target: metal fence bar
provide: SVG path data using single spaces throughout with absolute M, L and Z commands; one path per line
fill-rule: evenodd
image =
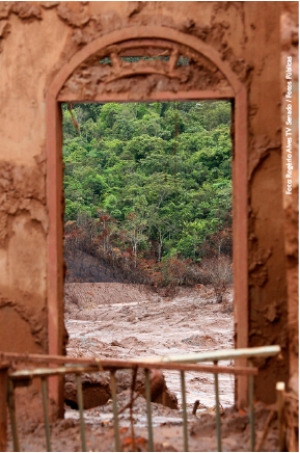
M 215 361 L 239 358 L 265 357 L 269 357 L 278 354 L 281 350 L 280 346 L 271 346 L 251 348 L 244 348 L 228 350 L 220 350 L 209 352 L 198 353 L 182 354 L 177 354 L 166 356 L 160 357 L 154 356 L 141 358 L 140 361 L 147 362 L 150 364 L 158 363 L 171 362 L 176 362 L 180 363 L 189 362 L 189 363 L 198 362 Z M 135 361 L 138 362 L 139 358 Z
M 51 446 L 50 431 L 50 427 L 48 409 L 48 387 L 46 378 L 42 378 L 41 382 L 42 386 L 42 393 L 43 405 L 44 419 L 45 427 L 46 443 L 47 451 L 51 453 Z
M 87 451 L 86 447 L 85 428 L 84 418 L 83 409 L 83 400 L 82 387 L 82 383 L 81 376 L 77 374 L 76 378 L 77 388 L 77 395 L 78 407 L 80 415 L 80 433 L 81 437 L 82 451 L 85 452 Z
M 250 429 L 250 451 L 253 452 L 255 451 L 255 430 L 254 409 L 254 378 L 253 376 L 249 376 L 248 380 L 249 400 L 249 409 Z M 248 363 L 250 367 L 253 363 L 249 360 Z
M 9 379 L 8 386 L 8 400 L 9 412 L 10 416 L 12 433 L 13 443 L 13 448 L 15 452 L 19 452 L 20 450 L 18 435 L 17 431 L 16 416 L 15 404 L 14 395 L 14 386 L 13 382 Z
M 131 369 L 137 366 L 141 368 L 162 369 L 166 370 L 203 372 L 206 373 L 217 373 L 239 375 L 251 375 L 249 374 L 258 375 L 258 368 L 220 366 L 217 368 L 211 365 L 200 365 L 193 363 L 184 363 L 174 362 L 166 363 L 162 362 L 158 363 L 137 362 L 113 361 L 109 361 L 107 364 L 105 361 L 102 365 L 102 370 L 121 369 Z M 60 367 L 52 369 L 46 368 L 38 368 L 34 370 L 30 369 L 16 371 L 9 374 L 9 378 L 15 381 L 22 380 L 25 378 L 29 379 L 54 376 L 55 375 L 78 374 L 89 372 L 99 372 L 99 365 L 87 365 L 85 366 L 72 366 Z
M 251 357 L 267 357 L 277 355 L 280 351 L 280 346 L 267 346 L 269 347 L 248 348 L 236 350 L 224 350 L 202 353 L 156 357 L 128 360 L 101 359 L 101 370 L 109 370 L 111 377 L 110 384 L 113 403 L 113 408 L 115 439 L 115 451 L 121 451 L 118 421 L 117 396 L 115 373 L 116 369 L 139 367 L 145 368 L 145 382 L 147 413 L 148 437 L 148 452 L 154 452 L 153 430 L 151 408 L 150 369 L 166 369 L 180 371 L 183 415 L 183 435 L 184 451 L 188 451 L 188 430 L 186 402 L 185 371 L 205 372 L 214 374 L 215 383 L 216 413 L 216 426 L 218 451 L 222 451 L 221 434 L 221 423 L 219 395 L 219 373 L 226 373 L 236 375 L 247 375 L 249 379 L 249 414 L 251 451 L 255 451 L 254 396 L 254 375 L 258 374 L 258 369 L 251 367 Z M 8 385 L 8 404 L 12 430 L 13 445 L 14 451 L 20 451 L 16 420 L 16 414 L 14 396 L 14 382 L 24 385 L 25 379 L 27 384 L 34 378 L 42 378 L 42 392 L 47 450 L 51 451 L 50 425 L 49 421 L 48 404 L 47 377 L 54 375 L 63 375 L 72 373 L 76 374 L 78 407 L 80 415 L 80 428 L 82 451 L 87 451 L 86 444 L 83 405 L 82 383 L 80 374 L 84 372 L 94 372 L 99 371 L 99 362 L 96 358 L 90 359 L 67 358 L 60 356 L 33 355 L 32 362 L 51 361 L 53 356 L 55 363 L 66 364 L 55 369 L 43 368 L 30 369 L 18 371 L 9 374 Z M 248 367 L 226 367 L 218 366 L 218 360 L 234 359 L 243 357 L 248 358 Z M 12 353 L 4 353 L 0 352 L 0 358 L 13 355 L 15 359 L 30 361 L 31 357 Z M 277 391 L 279 419 L 282 416 L 282 392 L 278 386 Z M 214 365 L 198 365 L 197 362 L 205 362 L 213 360 Z M 282 434 L 280 440 L 280 447 L 282 452 L 284 439 Z M 278 426 L 282 429 L 281 418 Z
M 217 447 L 219 452 L 223 451 L 222 450 L 221 435 L 221 422 L 220 415 L 219 396 L 219 385 L 218 374 L 215 374 L 214 377 L 215 389 L 216 409 L 216 422 L 217 442 Z M 215 361 L 214 360 L 214 365 L 217 366 L 219 362 Z
M 110 377 L 110 385 L 112 397 L 113 407 L 114 425 L 115 445 L 115 449 L 116 453 L 121 451 L 120 444 L 119 432 L 118 419 L 118 414 L 116 390 L 116 382 L 115 373 L 111 370 Z
M 280 346 L 276 345 L 268 346 L 250 348 L 245 348 L 226 350 L 218 350 L 210 352 L 183 354 L 177 354 L 160 357 L 154 356 L 127 360 L 101 359 L 101 365 L 114 366 L 118 366 L 122 367 L 122 365 L 129 367 L 133 365 L 144 367 L 144 363 L 153 364 L 164 362 L 176 362 L 180 363 L 189 362 L 189 363 L 232 359 L 246 357 L 244 358 L 257 357 L 268 357 L 276 355 L 281 351 Z M 83 358 L 52 355 L 28 354 L 10 353 L 0 351 L 0 355 L 1 359 L 22 361 L 29 362 L 27 361 L 42 363 L 79 364 L 94 364 L 99 368 L 99 362 L 97 358 Z
M 286 451 L 285 448 L 284 430 L 283 423 L 283 415 L 284 401 L 285 383 L 283 382 L 277 382 L 276 385 L 277 400 L 278 420 L 278 424 L 279 446 L 279 452 L 283 452 Z
M 180 371 L 181 383 L 182 402 L 183 420 L 183 433 L 184 445 L 184 449 L 183 451 L 187 452 L 189 451 L 188 446 L 188 435 L 187 420 L 186 401 L 186 397 L 185 378 L 185 373 L 184 371 Z
M 145 381 L 146 393 L 147 413 L 148 434 L 148 451 L 150 452 L 154 452 L 153 433 L 152 421 L 151 406 L 151 394 L 150 381 L 149 370 L 145 368 Z

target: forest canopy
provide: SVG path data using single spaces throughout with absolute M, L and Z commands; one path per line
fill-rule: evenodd
M 159 262 L 167 258 L 177 257 L 199 262 L 204 253 L 207 242 L 223 231 L 230 231 L 232 219 L 231 142 L 230 130 L 231 120 L 231 104 L 226 101 L 201 101 L 196 102 L 160 103 L 134 103 L 78 104 L 71 106 L 63 105 L 63 133 L 64 137 L 63 154 L 64 163 L 65 217 L 66 224 L 79 225 L 83 218 L 97 225 L 98 236 L 103 239 L 102 248 L 106 242 L 107 250 L 131 251 L 136 261 L 140 258 L 152 258 Z

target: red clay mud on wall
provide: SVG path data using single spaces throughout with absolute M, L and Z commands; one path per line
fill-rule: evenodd
M 282 118 L 282 124 L 286 126 L 287 120 L 286 100 L 287 90 L 287 60 L 291 61 L 290 78 L 292 85 L 292 126 L 290 123 L 292 143 L 292 163 L 293 167 L 292 178 L 292 195 L 287 188 L 287 139 L 285 126 L 282 130 L 282 146 L 283 150 L 282 157 L 283 199 L 285 238 L 285 248 L 287 275 L 288 307 L 288 334 L 290 359 L 289 390 L 295 395 L 299 395 L 298 367 L 299 363 L 299 341 L 298 322 L 299 316 L 298 301 L 298 213 L 299 200 L 298 195 L 299 188 L 298 157 L 298 148 L 299 144 L 298 135 L 298 76 L 299 72 L 298 67 L 298 4 L 289 2 L 283 4 L 281 19 L 281 74 L 282 88 L 281 92 L 282 100 L 281 108 Z M 286 437 L 289 451 L 298 450 L 297 440 L 298 436 L 298 408 L 296 399 L 289 398 L 286 407 L 287 433 Z
M 37 352 L 45 351 L 47 347 L 47 340 L 45 294 L 41 298 L 46 277 L 46 254 L 43 250 L 48 229 L 48 220 L 45 195 L 45 170 L 42 161 L 37 158 L 35 167 L 29 167 L 13 165 L 7 161 L 1 161 L 0 168 L 0 185 L 1 189 L 0 210 L 0 219 L 1 227 L 0 244 L 2 255 L 6 252 L 6 257 L 1 261 L 2 265 L 1 273 L 2 287 L 0 302 L 0 323 L 6 327 L 1 329 L 2 333 L 1 344 L 5 344 L 6 349 L 14 350 L 16 342 L 18 350 L 25 352 L 28 350 L 28 344 Z
M 282 155 L 282 114 L 280 102 L 284 95 L 282 90 L 281 59 L 284 54 L 296 48 L 295 34 L 288 39 L 283 39 L 291 21 L 296 29 L 294 14 L 287 5 L 282 12 L 280 3 L 232 2 L 61 2 L 1 2 L 0 7 L 0 33 L 1 95 L 0 129 L 2 145 L 0 211 L 1 234 L 0 257 L 1 268 L 0 283 L 1 304 L 0 315 L 1 348 L 5 350 L 34 352 L 47 350 L 47 280 L 48 274 L 47 251 L 48 218 L 46 201 L 44 159 L 45 147 L 45 100 L 50 83 L 63 65 L 82 48 L 97 38 L 115 30 L 134 26 L 151 25 L 173 28 L 194 37 L 211 46 L 229 66 L 248 90 L 248 195 L 249 313 L 245 313 L 249 330 L 249 345 L 280 344 L 283 349 L 283 361 L 270 360 L 258 362 L 262 372 L 256 380 L 256 396 L 268 402 L 275 398 L 270 384 L 266 390 L 265 379 L 271 375 L 271 384 L 277 380 L 287 380 L 290 372 L 297 373 L 294 335 L 295 329 L 297 273 L 296 267 L 297 207 L 296 195 L 289 199 L 284 198 Z M 213 77 L 206 72 L 207 83 L 212 85 L 215 79 L 221 80 L 216 70 Z M 113 81 L 111 89 L 116 91 L 124 88 L 121 82 Z M 17 338 L 12 327 L 16 323 L 22 344 Z M 147 83 L 155 85 L 161 76 L 157 75 Z M 297 187 L 297 176 L 294 172 L 294 195 Z M 128 91 L 133 81 L 128 80 L 125 86 Z

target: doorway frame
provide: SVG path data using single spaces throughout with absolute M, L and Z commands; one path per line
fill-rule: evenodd
M 63 85 L 80 64 L 97 52 L 111 45 L 131 40 L 146 39 L 160 39 L 187 46 L 212 62 L 223 73 L 231 88 L 219 90 L 208 89 L 173 93 L 163 93 L 141 100 L 141 102 L 203 100 L 219 100 L 224 99 L 233 101 L 234 128 L 232 170 L 233 192 L 233 251 L 235 348 L 244 348 L 248 346 L 248 238 L 247 165 L 247 90 L 230 67 L 229 63 L 221 58 L 217 51 L 197 38 L 167 27 L 151 26 L 130 27 L 110 33 L 96 39 L 77 52 L 57 73 L 50 84 L 46 97 L 46 132 L 47 204 L 49 216 L 48 251 L 48 277 L 47 296 L 48 318 L 48 353 L 52 355 L 63 355 L 64 335 L 63 291 L 64 285 L 63 231 L 63 218 L 64 214 L 63 197 L 62 125 L 62 115 L 60 106 L 61 102 L 76 102 L 76 98 L 63 98 L 60 94 Z M 247 404 L 248 394 L 247 377 L 238 375 L 236 383 L 236 405 L 242 407 Z M 77 99 L 78 102 L 131 102 L 129 93 L 95 97 L 91 100 Z M 61 408 L 63 400 L 63 389 L 57 378 L 50 381 L 50 396 Z M 246 359 L 240 359 L 238 364 L 246 367 Z

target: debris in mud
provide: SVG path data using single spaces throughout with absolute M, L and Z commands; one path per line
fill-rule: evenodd
M 222 445 L 223 451 L 250 451 L 250 425 L 248 413 L 240 413 L 233 407 L 227 408 L 221 413 L 221 425 Z M 199 439 L 200 442 L 211 437 L 211 448 L 214 449 L 216 434 L 216 416 L 214 411 L 207 411 L 197 416 L 193 424 L 190 429 L 190 434 L 192 438 Z M 256 446 L 260 439 L 270 412 L 274 406 L 267 406 L 262 403 L 255 403 L 255 422 Z M 268 434 L 263 442 L 259 451 L 278 451 L 278 437 L 277 420 L 273 419 Z M 200 452 L 205 450 L 196 450 Z
M 178 410 L 168 408 L 156 403 L 151 403 L 155 451 L 183 451 L 182 412 Z M 87 410 L 84 415 L 87 447 L 87 451 L 115 451 L 112 406 L 112 402 L 110 401 L 103 406 Z M 249 414 L 240 412 L 233 408 L 226 408 L 221 418 L 222 451 L 233 451 L 248 452 L 250 447 L 250 431 Z M 216 424 L 216 416 L 214 412 L 208 411 L 198 413 L 196 417 L 188 410 L 188 435 L 189 451 L 216 451 L 217 447 Z M 80 425 L 78 412 L 68 408 L 64 420 L 59 420 L 51 425 L 51 435 L 52 451 L 80 451 Z M 146 400 L 134 392 L 134 409 L 133 416 L 136 451 L 149 452 L 148 440 Z M 130 414 L 128 403 L 131 397 L 131 390 L 126 390 L 118 394 L 119 427 L 121 451 L 132 451 L 132 431 L 130 425 Z M 26 429 L 29 421 L 25 421 L 18 427 L 20 443 L 22 451 L 45 451 L 45 438 L 44 425 L 40 424 L 30 430 Z M 275 407 L 256 402 L 255 407 L 255 423 L 256 445 L 259 445 L 269 414 Z M 265 439 L 258 450 L 265 452 L 278 451 L 278 432 L 276 415 L 274 416 Z M 9 433 L 8 451 L 12 451 L 11 433 Z M 121 410 L 127 406 L 127 410 Z
M 182 342 L 192 345 L 199 346 L 212 345 L 212 346 L 217 344 L 217 343 L 211 336 L 207 335 L 199 335 L 195 334 L 187 338 L 182 340 Z
M 83 403 L 84 409 L 90 409 L 99 406 L 105 405 L 111 397 L 109 373 L 86 373 L 82 375 L 82 381 Z M 151 370 L 150 375 L 151 401 L 174 409 L 178 409 L 178 400 L 175 394 L 168 389 L 166 383 L 165 378 L 162 372 L 158 370 Z M 78 409 L 77 396 L 77 387 L 74 375 L 66 375 L 65 379 L 64 394 L 64 400 L 67 405 L 73 409 Z M 119 370 L 115 373 L 117 385 L 117 394 L 124 392 L 131 388 L 132 378 L 132 370 L 125 369 Z M 143 370 L 138 370 L 135 389 L 138 395 L 145 397 L 145 376 Z
M 99 373 L 94 373 L 92 374 L 82 374 L 82 381 L 83 403 L 84 409 L 88 409 L 106 404 L 109 399 L 110 399 L 111 395 L 108 378 L 104 375 Z M 78 409 L 77 396 L 77 388 L 75 379 L 75 375 L 66 375 L 65 379 L 64 396 L 65 403 L 69 406 L 74 409 Z
M 180 288 L 177 296 L 170 301 L 160 297 L 146 286 L 117 283 L 67 283 L 66 287 L 68 294 L 77 297 L 80 302 L 81 310 L 68 297 L 65 301 L 69 310 L 65 319 L 69 337 L 67 352 L 69 356 L 125 359 L 130 358 L 199 352 L 233 347 L 233 313 L 222 313 L 220 305 L 209 303 L 204 296 L 210 291 L 210 287 L 193 288 Z M 215 404 L 213 375 L 188 372 L 186 376 L 187 388 L 187 405 L 191 412 L 194 401 L 199 399 L 206 408 L 211 408 Z M 179 372 L 162 370 L 167 390 L 164 403 L 175 408 L 181 401 Z M 220 403 L 225 407 L 231 406 L 234 402 L 233 388 L 235 379 L 229 375 L 219 375 Z M 122 391 L 131 388 L 131 371 L 120 370 L 122 377 L 117 378 L 117 386 L 122 386 Z M 156 401 L 163 403 L 163 391 Z M 232 291 L 228 296 L 232 302 L 233 296 Z M 179 403 L 172 397 L 172 393 L 177 397 Z
M 175 394 L 169 391 L 166 384 L 165 378 L 162 372 L 158 370 L 151 370 L 150 375 L 151 397 L 151 401 L 162 404 L 173 409 L 178 409 L 178 400 Z M 145 397 L 145 387 L 139 392 Z

